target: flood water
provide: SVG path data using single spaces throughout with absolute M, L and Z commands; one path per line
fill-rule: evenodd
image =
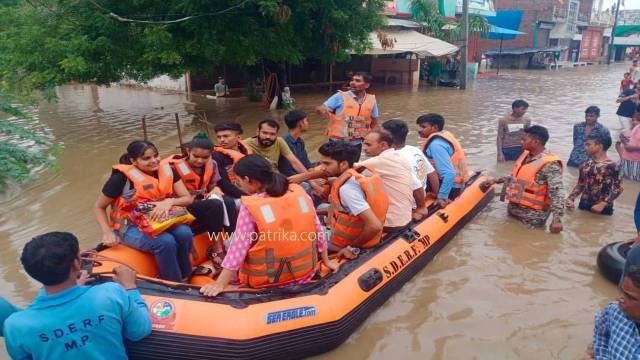
M 331 359 L 384 359 L 394 357 L 410 359 L 573 359 L 580 358 L 591 339 L 594 313 L 617 295 L 616 288 L 597 273 L 596 254 L 601 247 L 611 241 L 634 237 L 633 208 L 640 185 L 626 181 L 624 194 L 616 201 L 614 217 L 603 217 L 580 211 L 568 212 L 564 219 L 565 230 L 559 236 L 540 230 L 531 230 L 506 216 L 506 205 L 496 199 L 472 221 L 419 273 L 374 314 L 340 348 L 322 356 Z M 180 112 L 184 139 L 190 138 L 197 130 L 188 109 L 206 110 L 209 121 L 235 120 L 243 123 L 247 137 L 253 135 L 256 123 L 268 115 L 282 119 L 282 112 L 265 113 L 259 104 L 236 99 L 210 100 L 195 94 L 187 104 L 187 96 L 127 88 L 77 85 L 59 88 L 57 103 L 44 103 L 34 112 L 35 126 L 64 149 L 58 160 L 59 170 L 55 172 L 40 171 L 36 179 L 0 202 L 0 295 L 20 305 L 27 305 L 37 292 L 37 285 L 22 271 L 19 258 L 22 247 L 32 236 L 49 231 L 71 231 L 79 237 L 83 248 L 94 247 L 100 239 L 100 231 L 93 218 L 92 206 L 104 181 L 128 142 L 142 136 L 140 118 L 146 116 L 151 139 L 165 155 L 173 152 L 178 143 L 173 112 Z M 602 121 L 616 137 L 620 126 L 615 113 L 615 99 L 625 66 L 614 65 L 555 71 L 507 72 L 499 77 L 476 80 L 466 92 L 445 88 L 412 90 L 374 86 L 383 119 L 402 118 L 410 122 L 409 144 L 418 144 L 415 117 L 428 112 L 439 112 L 446 117 L 446 128 L 456 134 L 464 146 L 473 169 L 481 169 L 490 175 L 503 175 L 510 171 L 512 163 L 496 166 L 495 138 L 497 119 L 509 112 L 513 99 L 524 98 L 531 104 L 529 114 L 533 122 L 550 128 L 551 139 L 547 147 L 566 160 L 571 149 L 573 123 L 583 121 L 585 107 L 598 104 L 602 110 Z M 316 148 L 324 142 L 323 131 L 326 123 L 311 111 L 328 96 L 328 91 L 303 92 L 294 90 L 298 108 L 310 113 L 311 128 L 305 139 L 311 158 L 318 158 Z M 577 170 L 569 169 L 565 174 L 566 191 L 577 179 Z M 618 159 L 613 147 L 608 155 Z

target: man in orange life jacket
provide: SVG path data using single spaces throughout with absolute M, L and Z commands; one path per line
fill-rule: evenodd
M 362 142 L 364 138 L 372 128 L 376 125 L 379 114 L 377 103 L 374 95 L 365 93 L 370 86 L 373 77 L 370 74 L 363 72 L 357 72 L 351 79 L 350 86 L 352 90 L 346 91 L 339 91 L 327 100 L 323 105 L 316 108 L 318 113 L 327 117 L 328 121 L 327 134 L 330 141 L 343 140 L 356 147 L 358 154 L 356 161 L 359 160 L 362 147 Z
M 224 183 L 224 191 L 225 195 L 238 199 L 245 194 L 235 183 L 235 176 L 233 173 L 233 166 L 240 158 L 252 153 L 248 146 L 242 140 L 243 129 L 240 124 L 233 122 L 228 122 L 215 125 L 214 130 L 216 133 L 217 144 L 212 155 L 213 159 L 218 165 L 221 189 Z M 226 182 L 231 182 L 227 187 Z
M 422 146 L 422 150 L 427 158 L 432 162 L 439 175 L 442 179 L 438 190 L 436 203 L 442 207 L 444 207 L 454 199 L 460 195 L 469 176 L 468 173 L 466 157 L 463 149 L 459 142 L 452 133 L 444 130 L 445 122 L 444 117 L 439 114 L 431 113 L 419 117 L 416 122 L 419 127 L 419 133 L 425 140 Z
M 320 162 L 328 176 L 337 177 L 332 184 L 330 200 L 331 205 L 330 214 L 330 220 L 332 227 L 331 238 L 327 237 L 329 249 L 349 258 L 353 258 L 358 254 L 352 249 L 361 247 L 368 248 L 377 245 L 381 239 L 382 231 L 388 205 L 388 200 L 382 188 L 381 180 L 377 174 L 367 171 L 363 168 L 357 170 L 352 167 L 359 154 L 357 148 L 343 141 L 331 141 L 322 145 L 319 150 L 321 157 Z
M 558 233 L 563 230 L 562 219 L 564 211 L 564 192 L 562 180 L 563 165 L 559 157 L 547 151 L 545 147 L 549 137 L 547 129 L 541 126 L 535 125 L 524 129 L 525 134 L 522 140 L 523 153 L 515 163 L 511 176 L 485 181 L 481 186 L 486 187 L 498 183 L 504 183 L 503 194 L 508 202 L 508 214 L 520 219 L 523 223 L 533 226 L 544 226 L 550 214 L 554 215 L 549 229 L 551 233 Z

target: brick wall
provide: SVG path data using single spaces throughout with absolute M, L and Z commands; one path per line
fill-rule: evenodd
M 529 48 L 533 46 L 533 40 L 535 25 L 538 20 L 551 20 L 554 5 L 561 0 L 495 0 L 495 10 L 502 10 L 519 9 L 524 10 L 519 30 L 528 34 L 520 35 L 513 40 L 505 40 L 503 43 L 503 48 Z M 479 54 L 490 49 L 494 49 L 499 47 L 500 40 L 496 40 L 480 39 L 478 46 Z M 537 35 L 537 47 L 543 47 L 547 45 L 545 36 Z
M 554 6 L 562 10 L 566 15 L 566 9 L 568 6 L 568 0 L 495 0 L 495 10 L 501 10 L 520 9 L 524 11 L 519 30 L 528 34 L 520 35 L 513 40 L 505 40 L 503 43 L 503 48 L 533 48 L 533 37 L 535 32 L 535 28 L 538 21 L 551 21 L 553 18 L 553 10 Z M 498 49 L 501 40 L 496 40 L 480 39 L 477 48 L 477 54 L 479 55 L 490 49 Z M 536 47 L 540 48 L 549 46 L 549 31 L 538 29 L 536 37 Z M 590 17 L 593 0 L 580 0 L 579 13 L 586 17 Z

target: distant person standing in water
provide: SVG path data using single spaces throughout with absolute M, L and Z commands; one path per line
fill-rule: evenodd
M 221 97 L 228 96 L 229 94 L 229 89 L 225 82 L 224 78 L 220 77 L 214 87 L 214 90 L 217 97 Z
M 623 129 L 628 127 L 635 112 L 637 106 L 640 90 L 640 84 L 635 83 L 633 88 L 625 90 L 621 94 L 616 101 L 616 102 L 620 104 L 616 113 Z
M 500 162 L 516 160 L 522 154 L 523 150 L 521 144 L 522 138 L 524 135 L 524 129 L 530 126 L 531 120 L 525 116 L 530 104 L 523 100 L 515 100 L 512 104 L 512 112 L 499 120 L 498 124 L 497 147 L 497 161 Z
M 602 138 L 607 137 L 611 138 L 609 130 L 603 125 L 597 121 L 600 115 L 600 109 L 596 106 L 589 106 L 585 111 L 585 121 L 574 125 L 573 132 L 573 148 L 568 161 L 566 165 L 573 167 L 578 167 L 583 163 L 590 159 L 586 151 L 585 144 L 588 137 L 592 134 Z
M 621 81 L 620 90 L 620 95 L 624 91 L 632 88 L 634 83 L 630 73 L 628 72 L 624 73 L 624 76 Z
M 585 145 L 586 151 L 590 158 L 580 166 L 578 182 L 567 199 L 565 206 L 568 209 L 573 209 L 576 197 L 580 195 L 579 209 L 593 212 L 598 214 L 607 215 L 613 215 L 613 202 L 622 192 L 619 165 L 615 162 L 608 158 L 606 153 L 612 143 L 610 136 L 600 136 L 592 133 L 587 139 Z
M 638 60 L 633 60 L 631 65 L 628 71 L 630 74 L 631 78 L 634 83 L 639 81 L 640 79 L 640 78 L 639 74 L 640 70 L 638 66 Z
M 640 181 L 640 125 L 640 112 L 636 112 L 632 119 L 630 128 L 620 133 L 619 140 L 616 144 L 616 149 L 619 153 L 621 170 L 623 178 L 634 181 Z

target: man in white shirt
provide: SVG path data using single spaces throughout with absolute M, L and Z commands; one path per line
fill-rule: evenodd
M 420 180 L 424 190 L 429 182 L 429 189 L 432 189 L 433 194 L 437 194 L 439 190 L 439 179 L 438 174 L 433 166 L 428 160 L 422 151 L 417 146 L 406 145 L 406 140 L 409 130 L 405 121 L 398 119 L 392 119 L 382 123 L 382 127 L 392 135 L 393 141 L 393 146 L 395 150 L 403 155 L 409 162 L 414 176 Z
M 365 137 L 363 145 L 364 151 L 370 158 L 359 163 L 355 166 L 367 166 L 373 169 L 382 179 L 382 185 L 388 195 L 389 205 L 384 225 L 385 232 L 389 233 L 404 229 L 412 220 L 414 204 L 417 204 L 417 213 L 421 215 L 415 219 L 422 218 L 422 213 L 426 213 L 424 189 L 422 182 L 413 174 L 409 161 L 392 147 L 393 139 L 390 133 L 382 129 L 374 129 Z

